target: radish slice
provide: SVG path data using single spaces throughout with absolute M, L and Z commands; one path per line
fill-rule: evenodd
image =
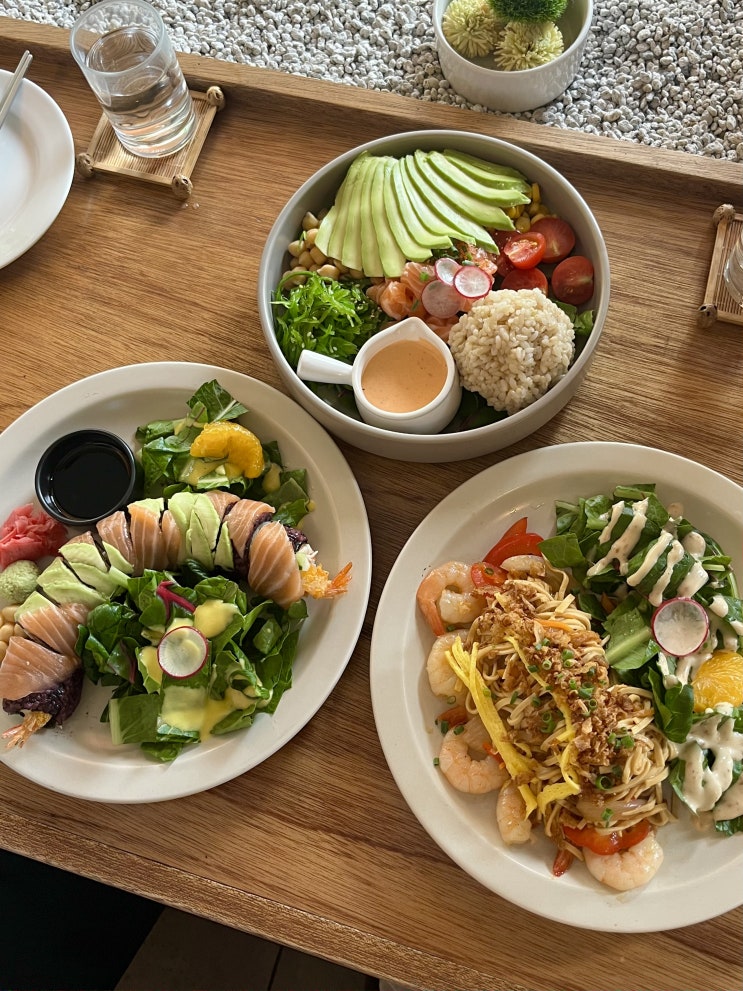
M 456 274 L 461 268 L 461 264 L 454 259 L 449 257 L 443 257 L 436 260 L 434 264 L 434 268 L 437 279 L 447 285 L 452 285 Z
M 426 284 L 421 295 L 421 300 L 429 315 L 441 318 L 445 318 L 453 316 L 461 310 L 464 301 L 460 293 L 452 286 L 438 280 L 434 280 Z
M 177 679 L 187 678 L 199 672 L 203 667 L 207 659 L 209 645 L 207 640 L 201 632 L 190 626 L 175 627 L 165 635 L 160 642 L 157 649 L 157 656 L 158 662 L 163 671 L 170 676 Z
M 676 657 L 682 657 L 699 650 L 707 638 L 709 630 L 709 617 L 703 606 L 695 600 L 687 597 L 679 597 L 663 602 L 654 612 L 651 622 L 654 640 L 664 652 Z
M 492 276 L 476 265 L 463 265 L 455 275 L 453 285 L 461 295 L 469 299 L 475 299 L 482 298 L 490 292 L 493 282 Z

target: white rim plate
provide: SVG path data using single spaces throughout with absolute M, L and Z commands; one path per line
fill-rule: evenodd
M 275 753 L 305 726 L 329 696 L 351 657 L 363 624 L 371 584 L 371 543 L 365 505 L 352 471 L 330 436 L 296 403 L 269 386 L 250 377 L 215 366 L 184 363 L 157 363 L 128 366 L 97 374 L 70 385 L 32 407 L 0 435 L 0 519 L 6 519 L 12 508 L 34 500 L 33 475 L 40 455 L 56 437 L 76 429 L 95 427 L 116 432 L 136 449 L 135 428 L 153 419 L 182 416 L 188 399 L 202 383 L 215 379 L 251 411 L 244 421 L 264 441 L 277 440 L 287 467 L 307 467 L 311 494 L 316 506 L 303 527 L 325 567 L 332 573 L 352 561 L 352 576 L 347 594 L 331 601 L 309 601 L 309 618 L 302 627 L 292 683 L 273 715 L 259 716 L 248 730 L 209 740 L 184 752 L 171 764 L 159 764 L 145 757 L 137 746 L 113 747 L 107 726 L 98 721 L 111 690 L 85 683 L 80 706 L 62 727 L 46 729 L 32 737 L 22 749 L 6 750 L 0 740 L 0 759 L 19 774 L 54 791 L 94 801 L 132 803 L 172 799 L 209 789 L 244 773 Z M 0 732 L 18 723 L 19 717 L 0 712 Z
M 660 500 L 682 502 L 687 518 L 717 539 L 732 558 L 739 579 L 743 579 L 743 490 L 729 479 L 698 464 L 659 450 L 617 443 L 582 443 L 555 446 L 514 457 L 473 477 L 444 499 L 422 522 L 405 545 L 388 578 L 377 608 L 371 647 L 371 685 L 374 716 L 385 756 L 401 793 L 424 828 L 449 857 L 485 887 L 533 913 L 577 927 L 603 931 L 648 932 L 695 924 L 733 909 L 743 902 L 743 834 L 728 838 L 697 832 L 686 817 L 661 829 L 658 836 L 666 857 L 657 875 L 647 886 L 622 895 L 596 883 L 579 862 L 559 879 L 550 874 L 556 848 L 537 829 L 535 841 L 524 847 L 505 847 L 495 822 L 495 794 L 475 797 L 453 791 L 433 763 L 442 739 L 434 720 L 441 707 L 429 687 L 424 665 L 433 637 L 415 607 L 415 590 L 428 568 L 452 559 L 479 560 L 511 522 L 528 515 L 529 528 L 546 536 L 554 532 L 554 501 L 610 491 L 619 483 L 656 482 Z
M 13 262 L 37 242 L 56 219 L 68 196 L 74 173 L 74 143 L 67 120 L 56 102 L 43 90 L 28 79 L 24 79 L 11 107 L 9 114 L 0 132 L 0 158 L 2 177 L 0 184 L 0 269 Z M 4 92 L 9 84 L 12 73 L 0 69 L 0 92 Z

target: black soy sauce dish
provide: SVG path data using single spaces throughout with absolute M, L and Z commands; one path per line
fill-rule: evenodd
M 35 490 L 43 509 L 56 520 L 70 527 L 88 527 L 138 498 L 141 493 L 141 470 L 129 445 L 116 435 L 103 430 L 85 429 L 66 434 L 50 445 L 39 460 L 35 476 Z

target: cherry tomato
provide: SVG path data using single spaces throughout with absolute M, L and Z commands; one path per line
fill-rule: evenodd
M 593 827 L 576 828 L 564 826 L 563 831 L 567 840 L 575 846 L 584 847 L 599 855 L 608 855 L 628 849 L 642 841 L 649 834 L 651 827 L 648 820 L 643 820 L 634 826 L 622 831 L 601 832 Z
M 503 277 L 501 288 L 504 289 L 517 290 L 524 289 L 538 289 L 548 296 L 548 282 L 547 278 L 541 270 L 535 267 L 535 268 L 523 270 L 514 269 Z
M 552 291 L 557 300 L 578 306 L 587 302 L 594 293 L 594 269 L 591 261 L 583 256 L 575 255 L 565 259 L 556 266 L 553 272 L 551 281 Z
M 505 581 L 507 574 L 503 569 L 483 561 L 474 563 L 471 567 L 471 575 L 473 583 L 477 588 L 499 586 Z
M 526 532 L 522 534 L 517 534 L 507 539 L 503 539 L 485 556 L 484 561 L 490 565 L 500 566 L 508 557 L 523 555 L 540 555 L 539 546 L 543 539 L 539 534 Z
M 516 269 L 532 269 L 542 260 L 545 253 L 546 245 L 545 237 L 540 233 L 532 229 L 527 232 L 513 234 L 503 247 L 503 252 Z
M 564 219 L 557 217 L 544 217 L 535 221 L 530 228 L 530 232 L 537 232 L 545 238 L 546 246 L 542 261 L 546 264 L 553 264 L 567 257 L 574 248 L 576 240 L 573 229 Z

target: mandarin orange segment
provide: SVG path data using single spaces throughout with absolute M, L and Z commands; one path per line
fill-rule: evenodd
M 229 466 L 234 466 L 243 475 L 248 478 L 258 477 L 264 469 L 264 456 L 260 441 L 251 431 L 234 421 L 217 421 L 205 425 L 190 447 L 191 457 L 225 460 L 229 474 Z
M 736 706 L 743 704 L 743 656 L 735 652 L 719 649 L 700 665 L 692 682 L 694 694 L 694 711 L 699 713 L 724 703 Z

